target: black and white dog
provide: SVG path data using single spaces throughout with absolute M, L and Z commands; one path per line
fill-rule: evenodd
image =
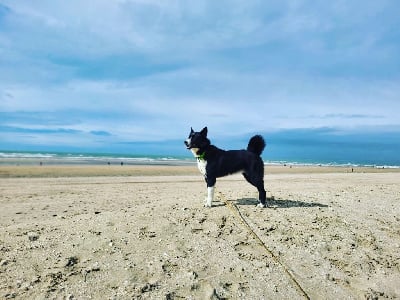
M 195 132 L 192 127 L 188 139 L 184 141 L 187 148 L 192 151 L 193 155 L 197 158 L 198 168 L 205 178 L 208 193 L 205 207 L 211 207 L 214 196 L 214 190 L 216 178 L 239 172 L 242 172 L 246 180 L 258 189 L 259 195 L 259 207 L 266 207 L 266 192 L 264 188 L 264 163 L 260 156 L 266 145 L 262 136 L 256 135 L 251 138 L 248 144 L 247 150 L 230 150 L 226 151 L 218 148 L 210 143 L 210 141 L 207 137 L 207 126 L 199 132 Z

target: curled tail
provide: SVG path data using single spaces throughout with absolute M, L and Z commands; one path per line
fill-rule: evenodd
M 260 156 L 264 149 L 266 145 L 266 144 L 263 137 L 260 135 L 254 135 L 249 141 L 248 145 L 247 150 L 259 156 Z

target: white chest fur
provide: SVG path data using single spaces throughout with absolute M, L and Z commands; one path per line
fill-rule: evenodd
M 205 176 L 206 176 L 206 169 L 207 161 L 203 159 L 197 159 L 197 163 L 199 171 Z

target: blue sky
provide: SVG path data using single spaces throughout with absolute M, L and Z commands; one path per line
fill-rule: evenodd
M 396 0 L 364 1 L 252 1 L 174 1 L 134 0 L 58 1 L 50 0 L 30 1 L 0 0 L 0 149 L 24 150 L 45 148 L 50 146 L 117 151 L 139 142 L 184 140 L 191 126 L 198 130 L 206 125 L 214 138 L 242 136 L 256 132 L 268 133 L 302 131 L 312 132 L 327 128 L 338 135 L 371 132 L 400 132 L 400 3 Z

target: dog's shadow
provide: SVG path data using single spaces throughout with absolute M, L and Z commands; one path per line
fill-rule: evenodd
M 329 207 L 328 205 L 319 203 L 311 202 L 306 202 L 298 200 L 280 199 L 267 199 L 267 207 L 274 208 L 283 208 L 304 207 Z M 251 205 L 253 206 L 258 204 L 259 202 L 257 199 L 253 198 L 243 198 L 235 200 L 235 203 L 240 206 L 243 205 Z

